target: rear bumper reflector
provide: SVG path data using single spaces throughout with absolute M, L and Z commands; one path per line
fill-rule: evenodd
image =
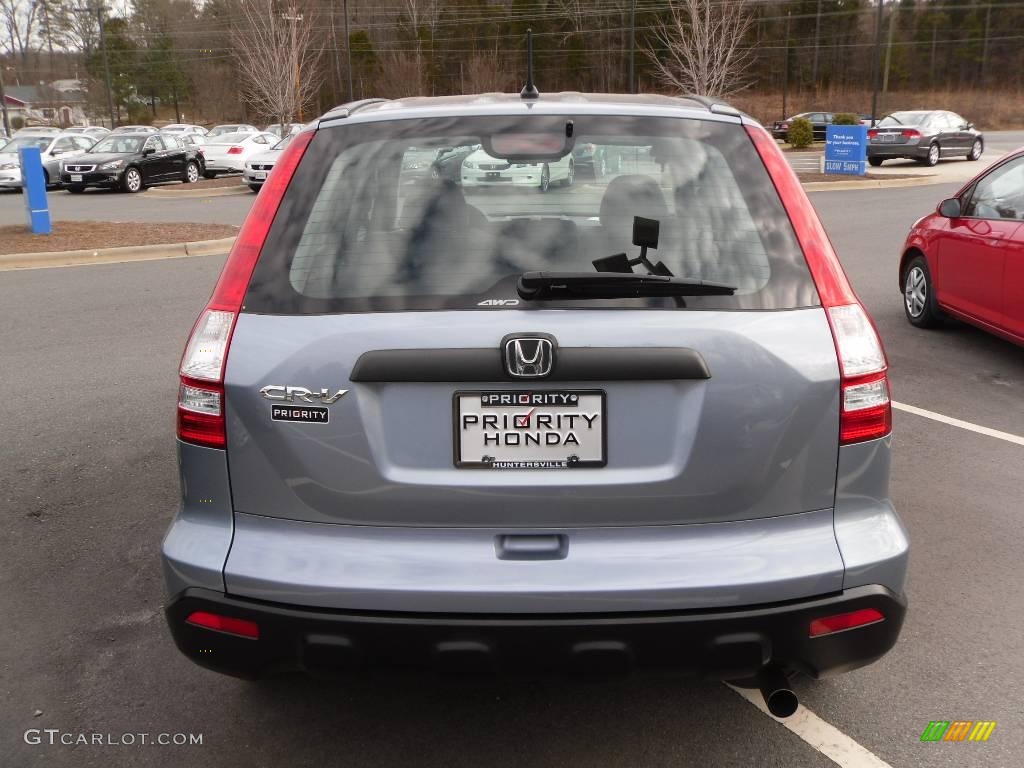
M 858 668 L 884 655 L 896 642 L 906 609 L 905 599 L 876 584 L 813 599 L 724 610 L 644 613 L 531 615 L 364 612 L 318 610 L 232 597 L 205 589 L 187 589 L 165 610 L 172 634 L 180 650 L 201 666 L 244 677 L 258 677 L 274 671 L 406 667 L 429 667 L 464 670 L 555 670 L 661 667 L 731 679 L 751 677 L 770 664 L 816 676 Z M 246 622 L 258 635 L 258 640 L 210 620 L 195 621 L 196 616 L 216 616 L 221 621 Z M 824 622 L 830 633 L 808 636 L 815 623 Z M 884 616 L 885 621 L 854 623 L 873 616 Z M 845 621 L 850 632 L 830 628 Z

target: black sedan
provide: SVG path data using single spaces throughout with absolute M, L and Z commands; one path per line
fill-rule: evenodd
M 463 161 L 476 150 L 480 148 L 479 144 L 443 148 L 438 150 L 432 165 L 431 174 L 434 178 L 439 178 L 459 183 L 461 179 L 461 170 Z
M 804 118 L 812 124 L 813 133 L 815 141 L 825 141 L 828 126 L 833 123 L 835 114 L 827 112 L 807 112 L 794 115 L 784 120 L 774 122 L 771 131 L 773 138 L 787 140 L 789 130 L 793 121 L 799 118 Z
M 887 159 L 901 158 L 912 159 L 930 166 L 935 166 L 941 158 L 959 156 L 971 160 L 980 159 L 984 149 L 984 136 L 970 122 L 956 113 L 941 110 L 896 111 L 885 117 L 873 128 L 868 131 L 868 143 L 867 154 L 870 165 L 878 167 Z
M 60 179 L 69 192 L 78 193 L 89 187 L 111 188 L 133 193 L 141 191 L 148 185 L 161 182 L 178 181 L 189 183 L 198 181 L 202 167 L 195 150 L 157 134 L 139 134 L 117 133 L 102 139 L 87 152 L 62 164 Z
M 622 166 L 622 158 L 620 148 L 609 145 L 597 145 L 589 142 L 585 142 L 575 146 L 572 155 L 576 174 L 583 178 L 593 178 L 599 180 L 609 173 L 620 173 Z

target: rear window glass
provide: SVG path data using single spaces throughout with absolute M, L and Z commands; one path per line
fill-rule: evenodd
M 747 309 L 785 309 L 818 305 L 817 294 L 782 203 L 752 143 L 741 126 L 709 121 L 651 117 L 547 115 L 412 119 L 345 125 L 321 130 L 312 141 L 286 193 L 249 286 L 244 309 L 251 312 L 298 314 L 505 307 Z M 647 258 L 676 276 L 721 282 L 737 287 L 733 296 L 616 299 L 530 302 L 517 301 L 516 279 L 527 271 L 595 272 L 594 260 L 620 253 L 636 259 L 641 250 L 631 242 L 636 216 L 659 221 L 658 245 Z M 565 131 L 571 120 L 573 137 L 566 150 L 541 157 L 488 155 L 492 137 L 512 135 L 529 147 L 530 137 Z M 649 269 L 637 264 L 633 271 L 645 275 Z

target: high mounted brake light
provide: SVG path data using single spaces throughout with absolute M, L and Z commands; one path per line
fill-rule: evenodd
M 194 326 L 181 361 L 179 395 L 177 411 L 177 433 L 180 440 L 212 448 L 224 448 L 226 444 L 223 377 L 232 333 L 250 280 L 262 247 L 293 174 L 314 134 L 310 131 L 298 134 L 283 151 L 273 173 L 268 178 L 240 230 L 209 301 Z
M 840 368 L 840 444 L 850 444 L 883 437 L 891 432 L 891 408 L 886 357 L 875 328 L 852 288 L 825 232 L 796 175 L 769 134 L 763 128 L 748 125 L 746 129 L 777 189 L 803 251 L 831 327 Z

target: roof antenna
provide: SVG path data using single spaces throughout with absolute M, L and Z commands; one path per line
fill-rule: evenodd
M 527 70 L 527 81 L 520 93 L 521 99 L 530 100 L 539 98 L 539 92 L 533 81 L 533 58 L 532 29 L 527 29 L 527 51 L 528 55 Z

